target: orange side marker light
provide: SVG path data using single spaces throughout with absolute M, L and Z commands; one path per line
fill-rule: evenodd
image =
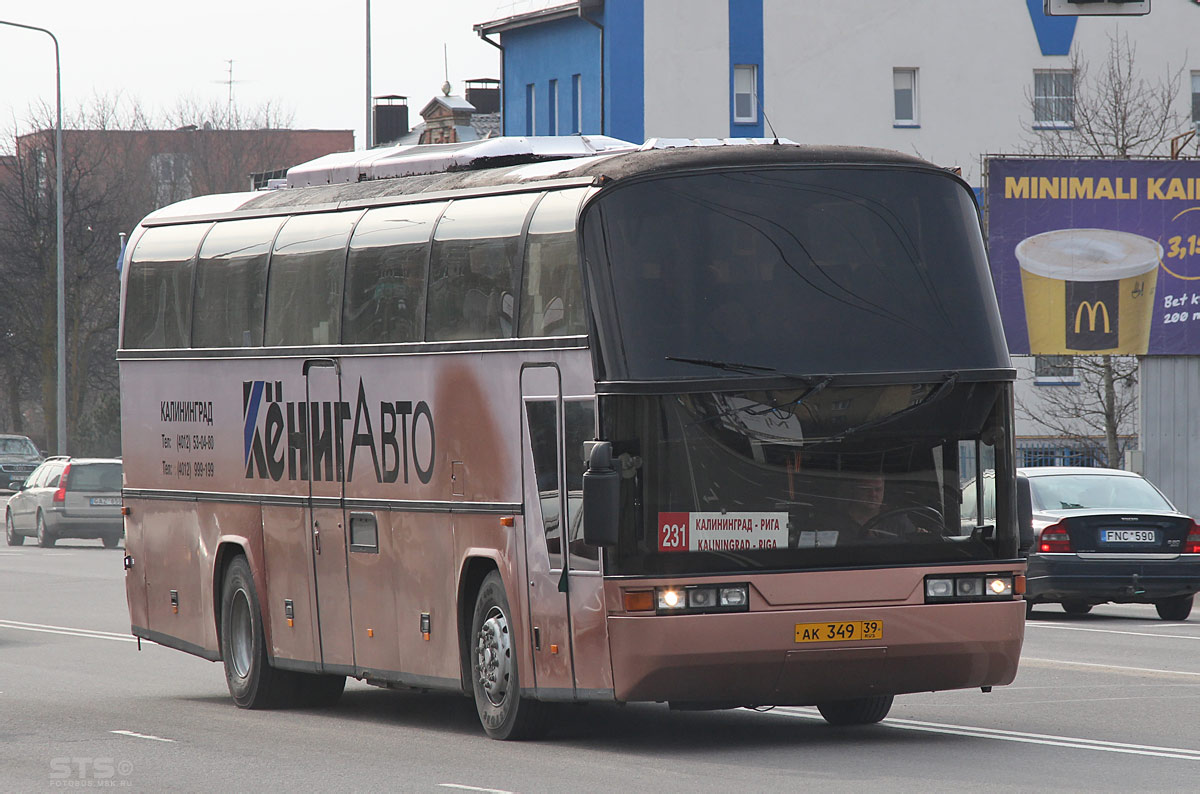
M 655 608 L 653 591 L 647 590 L 640 590 L 636 591 L 627 591 L 623 593 L 624 607 L 627 612 L 651 611 Z

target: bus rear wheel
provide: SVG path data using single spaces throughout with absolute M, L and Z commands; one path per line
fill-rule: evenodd
M 260 606 L 249 565 L 245 557 L 239 555 L 231 561 L 224 576 L 222 588 L 220 645 L 229 691 L 235 703 L 241 708 L 254 709 L 273 708 L 287 704 L 294 692 L 294 679 L 288 672 L 273 668 L 268 661 Z
M 502 740 L 530 739 L 542 736 L 548 727 L 546 709 L 542 703 L 521 696 L 518 666 L 519 649 L 512 632 L 511 615 L 502 580 L 498 572 L 494 571 L 484 579 L 476 600 L 469 643 L 472 687 L 480 721 L 489 737 Z
M 817 704 L 818 709 L 822 716 L 830 725 L 841 726 L 870 724 L 877 723 L 886 717 L 890 710 L 894 698 L 891 694 Z

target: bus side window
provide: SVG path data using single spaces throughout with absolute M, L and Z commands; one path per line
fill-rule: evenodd
M 516 293 L 520 236 L 530 209 L 538 194 L 515 194 L 458 200 L 451 203 L 437 224 L 431 256 L 430 277 L 425 337 L 429 341 L 506 338 L 512 335 L 512 295 Z
M 211 227 L 208 223 L 148 228 L 138 242 L 133 252 L 127 277 L 123 344 L 126 349 L 182 348 L 190 345 L 192 274 L 197 251 L 204 236 Z
M 585 441 L 594 439 L 596 435 L 594 403 L 592 399 L 564 401 L 566 486 L 568 523 L 568 548 L 570 556 L 570 567 L 574 570 L 599 571 L 599 548 L 584 543 L 582 506 L 583 474 L 586 464 L 583 458 L 583 445 Z
M 354 211 L 294 216 L 285 223 L 276 240 L 270 262 L 267 289 L 266 344 L 274 346 L 336 345 L 340 340 L 340 326 L 347 243 L 362 210 Z
M 519 336 L 554 336 L 586 333 L 576 228 L 579 205 L 588 188 L 549 192 L 538 205 L 531 220 L 528 232 L 522 282 L 522 299 L 520 309 Z
M 370 210 L 356 228 L 350 245 L 343 319 L 343 344 L 374 344 L 420 341 L 423 337 L 426 301 L 426 269 L 434 224 L 447 206 L 445 202 L 388 207 Z
M 562 554 L 562 534 L 560 525 L 559 478 L 558 460 L 559 440 L 556 415 L 556 403 L 551 400 L 530 400 L 525 401 L 526 416 L 532 451 L 535 478 L 550 567 L 561 569 L 563 565 Z
M 225 347 L 256 347 L 262 345 L 268 255 L 273 241 L 282 223 L 281 217 L 219 222 L 204 241 L 200 251 L 195 279 L 192 331 L 192 346 L 200 348 Z

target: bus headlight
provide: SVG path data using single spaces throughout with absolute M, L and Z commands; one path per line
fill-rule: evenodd
M 736 585 L 738 586 L 720 587 L 720 605 L 723 607 L 745 607 L 748 603 L 748 588 L 743 585 Z
M 1011 576 L 994 576 L 986 578 L 986 590 L 989 595 L 996 596 L 1011 596 L 1013 593 L 1013 580 Z
M 683 590 L 678 589 L 668 588 L 658 590 L 657 599 L 658 607 L 659 611 L 683 609 L 686 605 L 686 601 Z
M 1010 573 L 1002 574 L 964 574 L 929 576 L 925 578 L 925 603 L 966 602 L 977 602 L 1001 600 L 1010 600 L 1014 598 L 1014 576 Z
M 735 584 L 672 586 L 656 588 L 655 593 L 658 614 L 681 614 L 743 612 L 749 610 L 749 585 L 744 583 Z
M 954 592 L 954 580 L 951 578 L 934 578 L 930 577 L 925 580 L 927 598 L 945 598 L 953 596 Z

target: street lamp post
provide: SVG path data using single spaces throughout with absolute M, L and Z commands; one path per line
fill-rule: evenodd
M 66 354 L 65 333 L 65 303 L 64 230 L 62 156 L 62 125 L 61 70 L 58 40 L 51 31 L 41 27 L 0 20 L 0 25 L 4 25 L 44 33 L 50 37 L 54 44 L 56 68 L 56 136 L 55 140 L 56 188 L 56 223 L 57 333 L 56 445 L 58 454 L 67 455 L 65 365 Z

